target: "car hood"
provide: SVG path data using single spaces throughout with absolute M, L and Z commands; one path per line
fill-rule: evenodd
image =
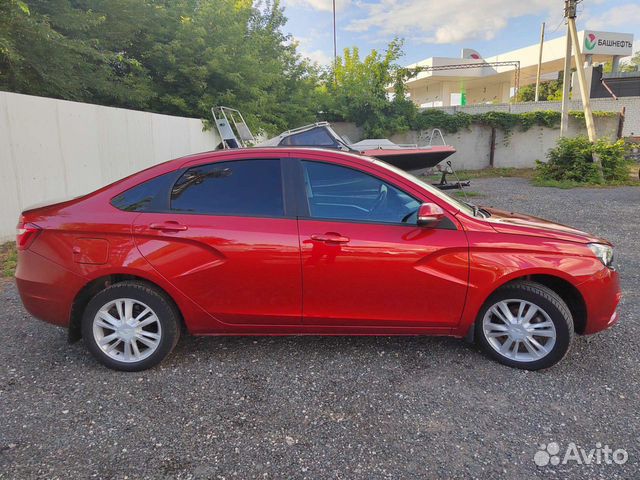
M 524 235 L 535 236 L 582 243 L 591 243 L 595 242 L 600 243 L 611 244 L 606 240 L 568 226 L 556 223 L 536 217 L 524 214 L 513 212 L 509 212 L 493 208 L 482 208 L 492 214 L 487 220 L 496 231 L 500 233 Z

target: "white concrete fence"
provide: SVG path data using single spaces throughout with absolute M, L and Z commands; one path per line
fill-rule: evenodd
M 547 152 L 554 147 L 560 136 L 560 129 L 536 126 L 524 131 L 517 127 L 507 134 L 500 129 L 496 130 L 493 166 L 497 168 L 503 167 L 526 168 L 536 167 L 536 160 L 545 161 Z M 490 167 L 491 145 L 491 127 L 474 124 L 468 128 L 464 128 L 453 134 L 444 133 L 446 143 L 456 148 L 456 153 L 449 157 L 455 169 L 463 169 L 476 170 Z M 595 117 L 597 137 L 615 140 L 619 121 L 618 116 Z M 391 140 L 400 144 L 411 144 L 424 145 L 428 143 L 429 132 L 409 131 L 391 136 Z M 339 134 L 348 136 L 349 140 L 356 142 L 363 138 L 363 130 L 350 123 L 333 123 L 333 127 Z M 568 136 L 587 135 L 584 120 L 570 117 L 569 123 Z M 480 111 L 490 111 L 489 106 L 478 106 L 477 109 L 489 109 Z M 433 144 L 439 144 L 437 137 Z
M 203 131 L 201 120 L 150 113 L 4 92 L 0 92 L 0 241 L 13 239 L 20 211 L 31 204 L 71 196 L 82 195 L 149 166 L 188 154 L 212 150 L 220 143 L 213 131 Z

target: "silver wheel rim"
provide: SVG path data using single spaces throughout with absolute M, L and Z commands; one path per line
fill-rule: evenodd
M 518 299 L 509 299 L 497 302 L 488 309 L 484 316 L 482 323 L 484 336 L 491 347 L 502 356 L 508 359 L 520 362 L 531 362 L 542 359 L 551 352 L 556 342 L 556 330 L 555 325 L 547 313 L 539 306 L 527 301 Z
M 94 318 L 93 325 L 93 331 L 94 339 L 99 348 L 109 357 L 119 362 L 128 363 L 138 362 L 152 355 L 157 349 L 160 343 L 162 332 L 160 321 L 152 309 L 140 301 L 128 298 L 121 298 L 108 302 L 99 309 Z

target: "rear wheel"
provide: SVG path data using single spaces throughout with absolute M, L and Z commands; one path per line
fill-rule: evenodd
M 481 310 L 476 322 L 476 337 L 487 353 L 501 363 L 514 367 L 532 370 L 547 368 L 558 362 L 566 355 L 571 343 L 574 329 L 572 316 L 565 302 L 553 291 L 541 284 L 527 281 L 518 281 L 506 285 L 497 290 L 487 301 Z
M 108 287 L 96 295 L 89 303 L 84 313 L 82 323 L 82 333 L 84 340 L 92 354 L 102 363 L 112 369 L 127 371 L 140 371 L 154 366 L 162 361 L 173 349 L 179 337 L 179 315 L 175 307 L 163 292 L 140 282 L 123 282 Z

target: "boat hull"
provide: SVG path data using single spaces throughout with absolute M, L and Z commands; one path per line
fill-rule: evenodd
M 442 161 L 456 152 L 455 148 L 448 146 L 436 146 L 423 149 L 418 148 L 412 149 L 383 149 L 365 150 L 360 153 L 379 159 L 404 170 L 415 170 L 434 167 Z

